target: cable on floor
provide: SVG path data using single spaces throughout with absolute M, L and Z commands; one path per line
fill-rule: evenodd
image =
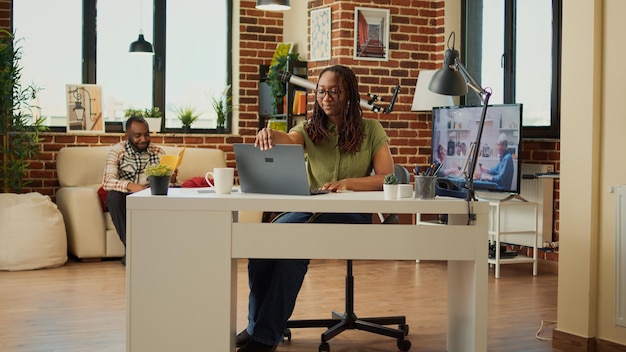
M 555 324 L 558 322 L 556 321 L 541 320 L 541 324 L 539 329 L 535 335 L 536 339 L 544 341 L 550 341 L 553 339 L 548 337 L 543 337 L 539 336 L 543 329 L 546 323 L 547 324 Z

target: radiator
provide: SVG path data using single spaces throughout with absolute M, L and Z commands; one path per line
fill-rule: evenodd
M 533 178 L 531 179 L 521 178 L 520 191 L 520 196 L 530 202 L 535 202 L 538 204 L 537 215 L 538 226 L 537 247 L 542 248 L 544 242 L 552 242 L 553 220 L 553 190 L 554 178 Z M 507 211 L 510 212 L 508 221 L 513 224 L 518 223 L 526 224 L 534 218 L 534 214 L 525 211 L 521 208 L 516 212 L 514 207 Z M 553 171 L 553 165 L 539 164 L 529 164 L 523 163 L 521 167 L 521 175 L 529 174 L 544 173 Z M 503 242 L 533 247 L 533 239 L 526 235 L 503 235 L 500 240 Z
M 619 185 L 612 187 L 611 191 L 615 194 L 615 282 L 615 323 L 617 326 L 626 327 L 626 185 Z

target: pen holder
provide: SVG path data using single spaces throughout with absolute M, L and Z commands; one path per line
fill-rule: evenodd
M 431 199 L 435 198 L 435 194 L 436 176 L 421 176 L 417 175 L 419 176 L 415 176 L 415 198 L 424 199 Z

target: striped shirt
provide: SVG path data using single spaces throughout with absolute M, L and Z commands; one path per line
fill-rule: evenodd
M 145 185 L 149 183 L 147 177 L 144 172 L 147 166 L 159 163 L 161 156 L 165 154 L 162 148 L 155 145 L 150 144 L 147 150 L 143 152 L 136 151 L 127 140 L 114 145 L 107 155 L 106 163 L 103 175 L 103 188 L 106 190 L 111 190 L 128 193 L 127 187 L 129 183 L 135 183 Z

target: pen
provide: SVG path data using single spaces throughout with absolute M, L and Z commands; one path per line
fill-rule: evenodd
M 414 168 L 414 175 L 419 175 L 419 167 L 417 164 Z
M 440 163 L 436 168 L 433 174 L 433 176 L 436 176 L 440 170 L 443 165 L 443 163 Z

